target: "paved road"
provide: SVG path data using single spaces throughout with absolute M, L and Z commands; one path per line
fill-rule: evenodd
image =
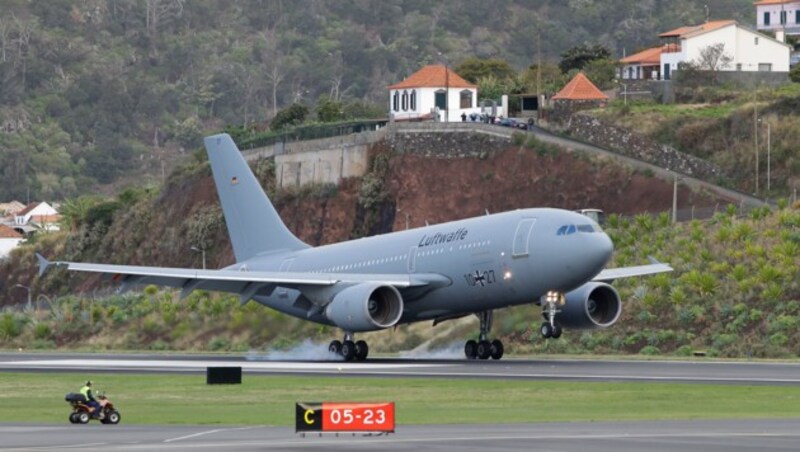
M 0 353 L 0 371 L 44 371 L 143 372 L 169 373 L 174 372 L 203 373 L 210 366 L 241 366 L 245 375 L 344 375 L 386 377 L 426 377 L 593 381 L 630 381 L 740 384 L 753 385 L 800 385 L 800 363 L 756 362 L 721 362 L 543 359 L 530 360 L 516 359 L 505 359 L 498 361 L 470 361 L 457 358 L 439 359 L 383 358 L 360 362 L 345 362 L 327 359 L 324 355 L 314 360 L 298 360 L 284 354 L 278 356 L 254 354 L 233 356 L 168 355 Z
M 429 451 L 517 451 L 521 450 L 617 452 L 636 451 L 738 451 L 777 450 L 796 451 L 800 442 L 800 419 L 788 420 L 740 420 L 718 421 L 560 423 L 489 425 L 398 426 L 396 433 L 385 436 L 297 436 L 291 428 L 283 427 L 137 426 L 124 425 L 108 426 L 97 424 L 70 426 L 18 424 L 0 424 L 0 450 L 162 450 L 167 451 L 212 450 L 272 450 L 381 451 L 403 451 L 415 449 Z

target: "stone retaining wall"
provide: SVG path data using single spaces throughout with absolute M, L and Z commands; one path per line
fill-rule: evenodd
M 566 131 L 572 136 L 584 141 L 610 150 L 620 154 L 642 160 L 657 166 L 711 182 L 715 182 L 724 175 L 720 168 L 702 159 L 680 152 L 673 148 L 656 142 L 622 128 L 603 123 L 600 119 L 586 114 L 575 114 L 566 123 Z

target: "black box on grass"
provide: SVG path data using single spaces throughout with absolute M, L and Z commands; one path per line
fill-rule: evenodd
M 241 384 L 242 378 L 242 367 L 207 367 L 207 384 Z

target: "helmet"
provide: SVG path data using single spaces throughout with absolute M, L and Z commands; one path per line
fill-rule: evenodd
M 91 380 L 87 380 L 86 382 L 86 386 L 90 386 L 92 385 L 92 381 Z

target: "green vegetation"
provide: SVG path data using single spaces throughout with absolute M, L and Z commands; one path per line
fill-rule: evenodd
M 606 229 L 617 247 L 612 267 L 646 263 L 649 255 L 672 265 L 677 271 L 650 277 L 619 280 L 616 284 L 624 302 L 623 315 L 618 324 L 608 330 L 585 332 L 569 330 L 558 340 L 544 341 L 538 336 L 539 308 L 524 306 L 498 311 L 494 331 L 506 344 L 510 354 L 625 354 L 688 356 L 699 350 L 713 357 L 797 358 L 800 354 L 800 267 L 800 209 L 783 202 L 776 212 L 763 208 L 740 214 L 734 206 L 719 211 L 711 220 L 672 224 L 668 214 L 628 217 L 610 216 Z M 241 307 L 234 296 L 196 291 L 181 301 L 177 292 L 150 287 L 142 292 L 88 299 L 76 296 L 55 296 L 42 310 L 18 312 L 6 309 L 0 318 L 0 347 L 34 349 L 73 348 L 88 350 L 179 350 L 244 351 L 254 349 L 288 349 L 307 339 L 324 344 L 335 334 L 335 330 L 286 316 L 252 302 Z M 429 324 L 404 325 L 395 330 L 368 334 L 372 350 L 377 353 L 389 353 L 413 349 L 437 333 L 433 348 L 448 348 L 477 332 L 476 319 L 468 318 L 431 331 Z M 209 243 L 210 230 L 222 235 L 218 210 L 196 209 L 188 222 L 186 237 L 194 237 L 196 247 Z M 384 200 L 380 183 L 364 181 L 359 201 L 364 229 L 375 222 Z M 66 272 L 53 270 L 37 287 L 67 291 Z M 529 141 L 523 144 L 547 155 L 552 150 L 538 141 Z M 34 262 L 32 247 L 24 247 L 21 262 Z M 377 168 L 386 164 L 384 153 L 373 159 Z M 54 239 L 48 236 L 36 245 L 50 248 Z M 199 267 L 199 256 L 192 252 L 193 263 Z M 94 240 L 91 233 L 82 240 Z M 141 210 L 134 206 L 132 216 Z
M 0 394 L 4 408 L 0 413 L 0 422 L 33 422 L 66 423 L 69 406 L 63 399 L 66 393 L 76 391 L 85 379 L 92 378 L 99 389 L 105 391 L 122 413 L 122 422 L 128 424 L 294 425 L 294 402 L 307 401 L 395 401 L 397 424 L 442 424 L 495 422 L 502 423 L 581 421 L 761 418 L 786 418 L 800 416 L 800 388 L 788 387 L 633 383 L 552 382 L 508 380 L 499 385 L 494 380 L 446 379 L 392 379 L 349 377 L 281 377 L 244 375 L 242 385 L 205 385 L 205 375 L 103 375 L 3 373 L 0 382 Z M 482 399 L 463 395 L 491 392 L 492 398 L 488 406 Z
M 800 156 L 795 145 L 800 137 L 800 118 L 797 114 L 800 103 L 800 84 L 790 84 L 777 88 L 762 88 L 746 91 L 727 86 L 711 86 L 685 90 L 682 103 L 670 104 L 630 101 L 625 105 L 618 99 L 607 109 L 593 110 L 594 114 L 615 125 L 623 127 L 689 154 L 708 160 L 722 169 L 725 175 L 718 182 L 751 193 L 755 192 L 755 147 L 757 139 L 760 157 L 759 170 L 759 195 L 776 198 L 791 195 L 792 190 L 800 185 Z M 769 123 L 770 193 L 766 193 L 767 165 L 767 127 Z M 758 122 L 754 125 L 754 112 Z
M 633 0 L 583 0 L 579 2 L 531 2 L 461 0 L 453 4 L 398 0 L 358 2 L 277 1 L 157 1 L 101 0 L 89 2 L 5 0 L 0 15 L 0 165 L 0 200 L 33 198 L 59 200 L 95 192 L 97 184 L 131 185 L 158 180 L 163 166 L 172 167 L 183 151 L 198 147 L 200 137 L 228 126 L 265 130 L 274 117 L 296 104 L 308 109 L 307 119 L 369 118 L 375 107 L 385 116 L 386 87 L 428 63 L 448 63 L 452 68 L 478 60 L 493 62 L 496 70 L 471 72 L 483 80 L 481 94 L 490 94 L 491 79 L 511 93 L 532 92 L 539 69 L 547 92 L 560 88 L 562 74 L 551 72 L 563 52 L 587 42 L 602 42 L 618 57 L 626 49 L 641 49 L 657 41 L 656 32 L 704 21 L 704 9 L 698 1 L 644 2 Z M 738 17 L 745 23 L 755 22 L 751 0 L 735 0 L 713 5 L 715 17 Z M 324 97 L 344 106 L 341 110 L 316 102 Z

